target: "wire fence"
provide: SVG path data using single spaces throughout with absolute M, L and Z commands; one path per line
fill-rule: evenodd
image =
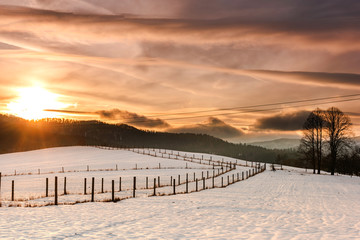
M 200 156 L 193 154 L 176 152 L 171 150 L 157 149 L 120 149 L 159 158 L 164 158 L 197 164 L 204 167 L 163 167 L 159 164 L 157 168 L 144 168 L 120 169 L 117 165 L 110 169 L 92 169 L 88 166 L 83 171 L 62 169 L 58 172 L 43 173 L 39 171 L 37 175 L 33 174 L 14 174 L 0 175 L 0 206 L 7 207 L 37 207 L 53 205 L 70 205 L 89 202 L 115 202 L 130 198 L 160 196 L 192 193 L 209 189 L 226 187 L 237 182 L 245 180 L 262 172 L 266 169 L 266 164 L 254 163 L 244 164 L 236 159 L 232 159 L 228 161 L 215 159 L 211 156 L 205 160 L 204 155 Z M 105 148 L 109 150 L 118 150 L 118 148 Z M 137 170 L 136 176 L 132 170 Z

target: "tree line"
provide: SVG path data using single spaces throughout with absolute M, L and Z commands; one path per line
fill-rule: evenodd
M 348 174 L 354 174 L 359 175 L 360 167 L 360 154 L 359 147 L 355 145 L 352 139 L 353 135 L 351 128 L 352 124 L 349 116 L 344 113 L 339 109 L 335 107 L 331 107 L 325 111 L 318 108 L 312 111 L 307 118 L 303 126 L 303 135 L 299 149 L 299 151 L 304 161 L 305 167 L 311 166 L 315 175 L 316 171 L 319 175 L 321 170 L 325 170 L 330 171 L 332 176 L 336 172 Z
M 297 160 L 297 152 L 292 150 L 271 150 L 260 147 L 243 144 L 234 144 L 215 137 L 204 134 L 178 133 L 171 133 L 140 130 L 131 126 L 124 124 L 109 124 L 98 121 L 80 121 L 65 119 L 45 119 L 34 121 L 30 121 L 12 116 L 0 115 L 0 153 L 6 153 L 31 150 L 52 147 L 81 145 L 79 146 L 95 146 L 97 145 L 119 147 L 138 147 L 163 148 L 183 151 L 209 153 L 243 159 L 250 161 L 274 163 L 278 156 L 287 156 L 286 164 L 293 166 L 302 167 L 302 162 Z
M 304 125 L 304 135 L 299 151 L 292 149 L 281 150 L 277 149 L 272 150 L 261 147 L 238 143 L 232 143 L 205 134 L 175 133 L 148 131 L 141 130 L 125 124 L 110 124 L 98 121 L 80 121 L 65 119 L 46 119 L 31 121 L 7 115 L 0 115 L 0 153 L 6 153 L 32 150 L 51 147 L 70 146 L 98 146 L 96 145 L 119 147 L 138 147 L 163 148 L 183 151 L 207 153 L 221 155 L 251 161 L 282 164 L 290 166 L 312 168 L 319 171 L 321 170 L 360 175 L 360 151 L 351 144 L 350 137 L 351 133 L 350 128 L 351 124 L 349 118 L 339 110 L 334 109 L 330 112 L 316 109 L 309 116 Z M 331 165 L 332 161 L 336 164 Z

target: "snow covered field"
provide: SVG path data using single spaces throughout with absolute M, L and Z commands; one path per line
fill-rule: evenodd
M 2 177 L 1 190 L 2 206 L 40 206 L 54 203 L 54 189 L 55 175 L 58 180 L 58 192 L 60 196 L 58 200 L 59 204 L 91 201 L 92 179 L 93 177 L 95 185 L 94 189 L 95 193 L 94 201 L 102 201 L 111 199 L 112 180 L 114 180 L 115 198 L 123 199 L 133 197 L 133 181 L 136 176 L 136 196 L 150 196 L 154 194 L 153 187 L 156 178 L 156 195 L 173 194 L 172 184 L 175 179 L 177 193 L 186 191 L 185 183 L 188 178 L 188 192 L 209 188 L 215 186 L 219 187 L 243 178 L 241 171 L 246 171 L 250 169 L 243 161 L 224 157 L 157 149 L 138 149 L 126 150 L 89 147 L 64 147 L 62 148 L 53 148 L 27 152 L 0 155 Z M 231 169 L 224 162 L 231 162 L 245 165 L 245 167 L 240 166 L 234 171 L 225 171 Z M 46 195 L 46 181 L 48 181 L 48 195 Z M 12 195 L 12 184 L 14 180 L 14 195 Z M 64 186 L 66 180 L 66 190 Z
M 217 188 L 189 194 L 181 194 L 170 196 L 144 197 L 133 198 L 114 203 L 86 203 L 68 206 L 51 206 L 38 208 L 6 207 L 0 208 L 0 239 L 359 239 L 360 233 L 360 178 L 344 176 L 314 175 L 304 172 L 304 170 L 285 167 L 283 171 L 266 171 L 244 181 L 240 181 L 225 188 Z M 0 158 L 1 169 L 7 162 L 5 158 L 3 154 Z M 34 152 L 22 153 L 23 157 Z M 82 149 L 73 148 L 74 152 Z M 135 154 L 139 158 L 144 155 Z

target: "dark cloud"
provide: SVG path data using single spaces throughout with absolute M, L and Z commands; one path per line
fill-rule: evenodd
M 122 110 L 117 109 L 107 110 L 102 110 L 93 112 L 83 111 L 72 110 L 50 109 L 46 109 L 43 111 L 61 113 L 77 115 L 99 115 L 101 119 L 110 120 L 119 120 L 123 123 L 128 124 L 139 127 L 152 128 L 168 128 L 171 126 L 167 122 L 158 118 L 155 119 L 146 117 L 146 116 Z
M 360 117 L 360 113 L 358 112 L 345 112 L 345 114 L 347 114 L 351 117 Z
M 178 15 L 191 18 L 213 18 L 237 16 L 242 18 L 251 19 L 266 19 L 274 21 L 275 20 L 295 20 L 299 21 L 319 19 L 335 19 L 332 21 L 336 22 L 337 18 L 344 18 L 357 17 L 360 6 L 359 2 L 356 0 L 330 0 L 326 1 L 298 0 L 293 1 L 283 0 L 274 0 L 270 1 L 266 0 L 199 0 L 195 1 L 191 0 L 182 0 L 183 4 L 182 10 Z
M 256 122 L 254 126 L 256 129 L 268 130 L 272 130 L 289 131 L 301 130 L 305 121 L 311 112 L 307 111 L 299 111 L 297 112 L 288 113 L 273 115 L 273 116 L 261 118 L 256 120 Z
M 0 20 L 5 23 L 1 28 L 5 31 L 19 31 L 25 29 L 29 29 L 41 39 L 43 38 L 43 31 L 47 32 L 46 40 L 57 40 L 67 35 L 66 41 L 72 42 L 110 39 L 139 39 L 153 41 L 171 41 L 192 44 L 215 43 L 232 43 L 236 41 L 252 42 L 262 40 L 269 44 L 295 44 L 299 47 L 323 47 L 338 51 L 345 49 L 359 49 L 360 47 L 355 40 L 360 37 L 360 23 L 347 15 L 340 17 L 335 21 L 329 17 L 318 19 L 307 18 L 302 16 L 301 18 L 281 20 L 244 18 L 240 16 L 206 19 L 168 18 L 146 18 L 123 15 L 98 15 L 74 14 L 51 11 L 22 8 L 16 8 L 0 7 Z
M 151 128 L 167 128 L 171 126 L 166 122 L 165 121 L 158 118 L 155 119 L 146 117 L 146 116 L 130 112 L 117 109 L 113 109 L 111 110 L 107 110 L 97 111 L 96 113 L 100 115 L 101 118 L 108 120 L 122 120 L 123 122 L 124 123 L 140 127 Z
M 230 138 L 238 137 L 244 134 L 242 131 L 226 123 L 219 119 L 214 117 L 210 117 L 207 122 L 193 125 L 186 125 L 182 127 L 170 129 L 168 130 L 169 132 L 182 133 L 186 133 L 207 134 L 216 137 L 225 139 Z

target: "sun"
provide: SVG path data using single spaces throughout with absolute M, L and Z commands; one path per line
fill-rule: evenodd
M 58 101 L 59 95 L 54 93 L 52 93 L 41 87 L 30 87 L 26 88 L 17 89 L 18 97 L 14 101 L 10 102 L 7 106 L 9 113 L 25 119 L 31 120 L 35 120 L 45 118 L 51 118 L 58 117 L 58 113 L 54 112 L 44 111 L 47 109 L 64 109 L 67 105 Z

